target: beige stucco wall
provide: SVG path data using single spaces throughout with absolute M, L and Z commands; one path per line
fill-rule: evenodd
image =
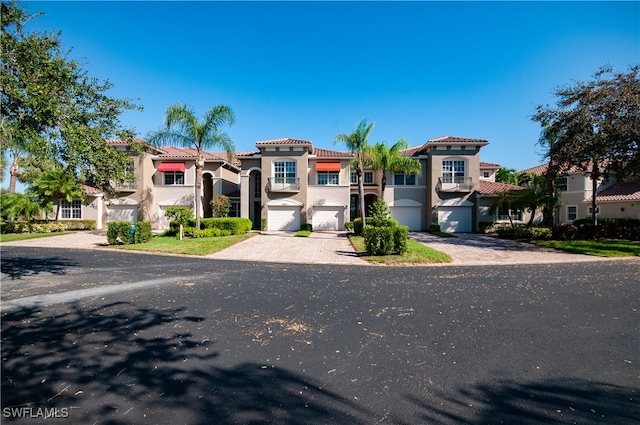
M 262 174 L 262 192 L 261 194 L 262 204 L 266 204 L 270 202 L 285 199 L 296 201 L 302 204 L 306 204 L 307 200 L 308 182 L 309 177 L 308 158 L 308 150 L 304 147 L 292 147 L 284 146 L 282 147 L 275 147 L 262 150 L 261 166 Z M 299 190 L 295 191 L 268 191 L 268 179 L 273 178 L 273 163 L 277 161 L 296 161 L 296 173 L 299 183 Z M 302 224 L 307 221 L 304 207 L 300 219 Z M 261 218 L 267 219 L 267 208 L 262 208 Z

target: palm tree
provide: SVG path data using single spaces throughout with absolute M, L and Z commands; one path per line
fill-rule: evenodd
M 196 170 L 195 204 L 196 228 L 200 227 L 202 197 L 202 174 L 204 166 L 204 149 L 218 146 L 225 150 L 231 162 L 234 150 L 233 143 L 227 134 L 220 131 L 220 127 L 225 124 L 231 125 L 236 121 L 233 112 L 227 105 L 218 105 L 211 108 L 205 113 L 203 121 L 199 121 L 190 107 L 184 104 L 169 105 L 165 113 L 165 119 L 166 127 L 152 132 L 148 137 L 149 142 L 158 146 L 166 144 L 183 147 L 193 147 L 197 151 L 195 164 Z
M 335 139 L 335 143 L 343 143 L 352 153 L 354 157 L 351 165 L 356 171 L 358 187 L 359 207 L 359 215 L 362 220 L 363 229 L 366 224 L 364 198 L 364 185 L 363 181 L 364 167 L 366 159 L 366 153 L 368 149 L 367 139 L 373 127 L 374 123 L 368 123 L 366 119 L 362 119 L 359 123 L 354 131 L 350 134 L 342 133 L 338 134 Z
M 421 173 L 422 167 L 419 161 L 402 155 L 401 151 L 408 148 L 408 144 L 404 139 L 400 139 L 394 145 L 389 148 L 385 143 L 377 143 L 370 148 L 367 153 L 368 159 L 373 168 L 382 172 L 381 189 L 381 198 L 384 198 L 384 192 L 387 184 L 386 171 L 408 174 L 415 173 L 419 175 Z
M 63 168 L 58 166 L 44 171 L 40 177 L 32 181 L 30 189 L 32 193 L 41 198 L 50 199 L 57 199 L 58 203 L 58 209 L 56 215 L 56 220 L 60 219 L 62 208 L 62 200 L 70 203 L 75 199 L 83 197 L 83 192 L 79 183 L 73 174 Z
M 511 227 L 514 227 L 514 225 L 511 213 L 512 209 L 517 209 L 519 200 L 517 196 L 512 192 L 502 192 L 497 194 L 495 198 L 493 198 L 489 206 L 489 213 L 492 214 L 498 213 L 501 211 L 507 211 Z

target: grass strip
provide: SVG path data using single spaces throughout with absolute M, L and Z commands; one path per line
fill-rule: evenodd
M 552 241 L 531 241 L 540 246 L 548 247 L 574 253 L 605 257 L 615 257 L 640 256 L 640 243 L 626 240 L 583 240 L 561 241 L 550 240 Z
M 175 237 L 159 236 L 155 236 L 149 243 L 113 246 L 109 247 L 127 250 L 190 255 L 199 255 L 203 256 L 211 254 L 229 247 L 259 234 L 255 232 L 250 232 L 238 235 L 224 236 L 201 238 L 184 238 L 182 241 Z
M 26 240 L 40 238 L 58 236 L 62 235 L 71 234 L 75 232 L 66 231 L 68 232 L 59 232 L 37 233 L 16 233 L 0 234 L 0 243 L 4 242 L 8 242 Z

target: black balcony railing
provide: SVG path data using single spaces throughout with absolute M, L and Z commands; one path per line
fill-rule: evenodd
M 278 192 L 299 191 L 300 187 L 299 182 L 299 178 L 289 178 L 273 177 L 268 179 L 268 190 L 272 192 Z

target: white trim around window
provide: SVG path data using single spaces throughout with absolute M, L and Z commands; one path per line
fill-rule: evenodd
M 164 173 L 163 181 L 164 185 L 184 185 L 185 183 L 185 174 L 184 172 L 176 171 L 172 171 L 170 172 L 164 172 L 163 175 Z
M 567 221 L 573 222 L 577 217 L 578 212 L 578 208 L 577 205 L 567 205 L 566 209 L 566 213 Z
M 317 171 L 317 185 L 339 185 L 339 171 Z
M 74 200 L 71 202 L 64 200 L 61 203 L 61 207 L 60 217 L 63 219 L 82 219 L 82 204 L 80 200 Z

